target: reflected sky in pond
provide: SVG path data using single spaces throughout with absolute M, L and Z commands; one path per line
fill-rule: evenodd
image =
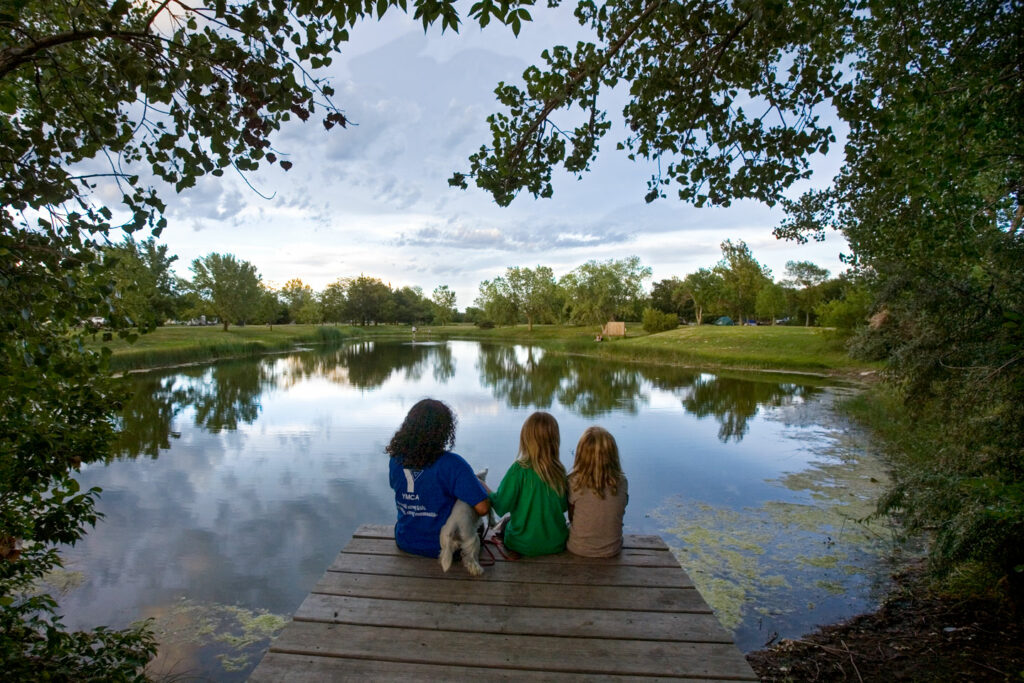
M 106 516 L 66 557 L 69 570 L 81 576 L 60 600 L 69 626 L 122 625 L 153 615 L 171 656 L 159 662 L 159 672 L 190 672 L 222 680 L 244 679 L 267 642 L 239 636 L 251 624 L 292 613 L 360 523 L 393 523 L 395 515 L 383 448 L 411 405 L 427 395 L 447 401 L 459 416 L 456 450 L 496 483 L 514 459 L 522 420 L 537 408 L 552 411 L 561 426 L 563 463 L 571 467 L 574 443 L 587 426 L 600 423 L 616 436 L 630 485 L 626 532 L 662 534 L 745 650 L 756 648 L 776 631 L 787 637 L 870 606 L 883 573 L 876 558 L 884 531 L 850 534 L 884 483 L 884 474 L 863 451 L 857 433 L 829 409 L 843 389 L 809 377 L 754 375 L 717 376 L 685 368 L 613 363 L 516 346 L 453 341 L 429 344 L 362 342 L 336 348 L 132 376 L 135 395 L 125 409 L 117 458 L 82 469 L 80 483 L 105 489 L 98 507 Z M 232 623 L 233 635 L 204 643 L 185 622 L 204 611 L 203 623 Z

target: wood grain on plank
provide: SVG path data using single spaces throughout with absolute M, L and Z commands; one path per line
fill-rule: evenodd
M 732 643 L 732 638 L 712 614 L 630 611 L 611 611 L 586 608 L 542 608 L 522 609 L 516 605 L 483 605 L 460 603 L 427 602 L 412 600 L 401 601 L 319 594 L 309 594 L 293 617 L 297 620 L 464 631 L 533 635 L 549 635 L 594 638 L 623 638 L 625 633 L 632 639 Z
M 530 564 L 571 564 L 575 565 L 590 564 L 614 564 L 634 566 L 673 567 L 680 566 L 674 555 L 668 550 L 625 548 L 618 556 L 610 558 L 590 558 L 577 556 L 567 552 L 558 554 L 524 558 L 515 561 Z M 351 553 L 410 557 L 410 555 L 399 549 L 392 538 L 379 538 L 355 537 L 347 544 L 342 552 Z M 498 562 L 506 561 L 499 552 L 491 548 L 491 556 Z M 486 560 L 489 556 L 486 552 L 482 554 Z
M 565 672 L 532 671 L 395 662 L 349 658 L 313 656 L 271 652 L 264 657 L 259 666 L 249 679 L 250 683 L 321 683 L 325 681 L 399 681 L 405 683 L 427 683 L 474 680 L 479 681 L 522 681 L 526 683 L 541 681 L 556 683 L 622 683 L 639 680 L 645 683 L 678 682 L 699 683 L 713 680 L 704 678 L 658 677 L 636 677 L 601 674 L 581 674 Z
M 312 591 L 316 593 L 368 597 L 397 600 L 416 599 L 424 601 L 482 604 L 514 604 L 525 608 L 584 606 L 599 609 L 711 613 L 710 609 L 696 590 L 691 588 L 643 587 L 620 588 L 613 586 L 588 586 L 466 579 L 458 580 L 439 578 L 378 576 L 369 574 L 353 574 L 332 571 L 325 574 Z
M 484 568 L 484 575 L 473 581 L 517 581 L 531 583 L 602 585 L 692 588 L 693 584 L 681 569 L 668 567 L 640 567 L 617 564 L 540 564 L 516 562 L 505 562 Z M 330 571 L 336 571 L 394 576 L 414 576 L 463 580 L 471 577 L 460 563 L 454 563 L 447 573 L 443 571 L 437 559 L 416 556 L 372 555 L 345 552 L 338 555 L 330 567 Z
M 733 646 L 715 643 L 685 643 L 633 640 L 596 640 L 582 638 L 448 632 L 424 629 L 379 627 L 294 621 L 272 644 L 271 652 L 376 659 L 399 662 L 591 674 L 607 674 L 644 676 L 657 675 L 722 678 L 755 681 L 749 667 Z

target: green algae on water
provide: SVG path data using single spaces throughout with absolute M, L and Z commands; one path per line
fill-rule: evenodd
M 161 650 L 168 646 L 173 648 L 187 646 L 194 648 L 212 647 L 218 652 L 217 658 L 226 672 L 245 670 L 254 664 L 254 659 L 261 655 L 274 637 L 286 626 L 290 618 L 261 610 L 249 610 L 241 607 L 216 603 L 203 603 L 188 599 L 182 599 L 153 617 L 152 627 L 157 636 Z
M 875 503 L 888 480 L 883 464 L 843 438 L 836 438 L 831 448 L 822 449 L 803 471 L 785 474 L 772 482 L 780 486 L 780 500 L 769 500 L 757 507 L 729 508 L 677 497 L 669 498 L 651 514 L 663 523 L 663 532 L 680 540 L 670 546 L 724 626 L 734 630 L 744 619 L 744 614 L 779 615 L 803 609 L 812 611 L 830 596 L 842 596 L 865 582 L 864 573 L 894 548 L 895 536 L 890 520 L 874 516 Z

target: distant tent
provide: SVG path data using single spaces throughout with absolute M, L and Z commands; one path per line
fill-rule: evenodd
M 722 316 L 715 321 L 714 325 L 727 326 L 731 326 L 735 324 L 733 320 L 728 316 Z
M 602 335 L 606 337 L 613 336 L 619 336 L 623 337 L 626 335 L 625 324 L 624 322 L 618 322 L 610 321 L 603 326 Z

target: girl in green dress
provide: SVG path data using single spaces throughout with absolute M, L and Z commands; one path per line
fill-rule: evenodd
M 521 430 L 518 458 L 508 470 L 496 491 L 491 494 L 492 507 L 499 514 L 511 513 L 505 528 L 503 541 L 506 548 L 526 556 L 532 556 L 557 553 L 565 550 L 568 531 L 565 515 L 568 508 L 566 471 L 559 459 L 560 436 L 557 421 L 548 412 L 536 412 L 527 418 Z

